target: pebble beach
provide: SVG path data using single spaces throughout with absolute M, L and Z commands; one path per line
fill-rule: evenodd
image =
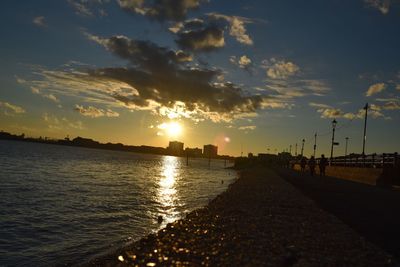
M 90 260 L 85 266 L 396 266 L 396 260 L 390 255 L 365 239 L 336 217 L 318 207 L 316 203 L 302 194 L 302 193 L 272 170 L 261 168 L 254 168 L 241 171 L 239 179 L 229 186 L 227 190 L 214 199 L 205 207 L 191 212 L 184 218 L 171 223 L 156 233 L 149 235 L 130 245 L 107 255 Z

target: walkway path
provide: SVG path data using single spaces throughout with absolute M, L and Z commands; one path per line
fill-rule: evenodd
M 400 191 L 392 189 L 379 187 L 355 182 L 331 177 L 320 178 L 319 176 L 314 177 L 289 170 L 281 170 L 280 175 L 294 185 L 306 195 L 312 199 L 323 209 L 336 216 L 370 241 L 374 243 L 400 259 Z

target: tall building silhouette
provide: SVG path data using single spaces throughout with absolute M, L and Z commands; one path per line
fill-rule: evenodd
M 218 153 L 218 147 L 210 144 L 206 145 L 204 145 L 203 150 L 203 156 L 206 157 L 217 157 Z
M 167 149 L 168 154 L 178 156 L 180 156 L 184 154 L 184 151 L 183 146 L 184 148 L 184 143 L 176 141 L 170 141 L 168 146 Z

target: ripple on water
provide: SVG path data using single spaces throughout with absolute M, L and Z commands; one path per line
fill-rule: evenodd
M 190 166 L 186 167 L 186 159 L 166 156 L 144 155 L 131 153 L 8 141 L 0 141 L 0 234 L 0 266 L 10 266 L 23 265 L 36 266 L 78 263 L 93 256 L 141 237 L 164 226 L 168 223 L 179 218 L 189 211 L 204 205 L 212 198 L 223 191 L 236 177 L 235 172 L 223 169 L 224 161 L 212 161 L 211 168 L 208 167 L 208 160 L 190 159 Z M 159 216 L 164 217 L 161 225 L 156 221 Z M 221 178 L 225 181 L 222 185 Z

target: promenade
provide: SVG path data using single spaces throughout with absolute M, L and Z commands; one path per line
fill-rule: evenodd
M 308 172 L 303 174 L 285 169 L 279 171 L 280 176 L 284 178 L 292 184 L 306 196 L 314 200 L 321 208 L 337 217 L 370 241 L 389 252 L 400 260 L 400 188 L 382 188 L 378 186 L 363 183 L 339 178 L 329 177 L 310 176 Z M 371 168 L 371 173 L 375 170 Z
M 286 171 L 280 174 L 268 169 L 243 170 L 239 179 L 228 188 L 228 190 L 213 200 L 204 208 L 192 212 L 183 219 L 170 224 L 165 228 L 134 243 L 107 256 L 94 259 L 86 265 L 91 266 L 208 266 L 394 266 L 396 260 L 386 252 L 370 242 L 335 216 L 321 209 L 319 204 L 310 199 L 281 176 L 291 180 L 302 179 L 292 172 Z M 345 204 L 342 209 L 347 209 Z M 324 189 L 321 187 L 314 190 Z

